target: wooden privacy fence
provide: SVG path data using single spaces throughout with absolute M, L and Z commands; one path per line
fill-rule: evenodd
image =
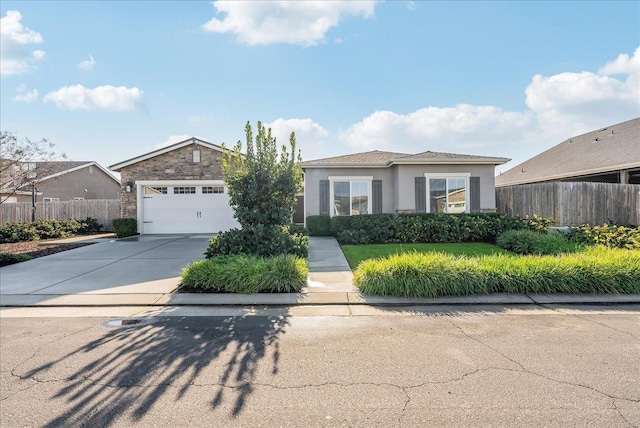
M 522 185 L 508 186 L 496 188 L 496 203 L 498 212 L 510 215 L 530 216 L 536 214 L 546 218 L 553 218 L 559 225 L 602 224 L 611 222 L 622 225 L 640 225 L 640 184 L 625 184 L 582 182 L 553 182 Z
M 121 200 L 104 199 L 106 200 L 80 200 L 53 202 L 38 202 L 36 205 L 36 219 L 54 219 L 58 220 L 71 219 L 82 220 L 88 217 L 96 218 L 99 223 L 103 224 L 106 230 L 112 230 L 112 220 L 120 217 Z M 0 223 L 19 221 L 30 221 L 32 217 L 32 206 L 31 202 L 19 202 L 17 203 L 4 203 L 0 204 Z

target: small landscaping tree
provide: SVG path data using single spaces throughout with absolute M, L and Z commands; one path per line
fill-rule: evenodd
M 206 254 L 207 258 L 223 255 L 241 253 L 266 257 L 284 254 L 292 254 L 306 258 L 308 251 L 308 235 L 290 227 L 297 193 L 302 189 L 302 169 L 300 153 L 296 154 L 296 146 L 295 133 L 290 133 L 289 148 L 283 145 L 279 152 L 270 129 L 266 129 L 261 122 L 257 122 L 257 132 L 255 139 L 251 125 L 248 121 L 245 128 L 246 136 L 246 154 L 242 153 L 242 144 L 239 140 L 233 150 L 226 150 L 223 160 L 224 179 L 229 191 L 230 203 L 242 228 L 226 231 L 211 239 Z
M 234 209 L 236 218 L 243 228 L 257 226 L 285 225 L 291 223 L 297 193 L 301 190 L 303 185 L 301 157 L 296 151 L 296 141 L 294 132 L 290 134 L 289 145 L 290 152 L 284 144 L 278 154 L 276 139 L 272 136 L 271 129 L 266 129 L 259 120 L 257 124 L 257 133 L 254 141 L 252 128 L 250 122 L 245 125 L 246 141 L 246 154 L 242 156 L 242 144 L 239 140 L 233 150 L 226 152 L 223 162 L 224 179 L 229 190 L 230 204 Z

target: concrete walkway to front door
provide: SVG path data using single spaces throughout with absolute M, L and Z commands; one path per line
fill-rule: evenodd
M 309 237 L 309 248 L 308 261 L 310 273 L 309 278 L 308 285 L 306 289 L 307 293 L 356 293 L 357 291 L 353 285 L 353 274 L 338 242 L 332 237 Z

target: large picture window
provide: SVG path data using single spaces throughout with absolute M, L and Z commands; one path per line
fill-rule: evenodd
M 427 200 L 429 205 L 428 210 L 433 213 L 461 213 L 468 212 L 468 177 L 464 176 L 427 176 Z
M 332 216 L 342 216 L 370 214 L 371 186 L 371 180 L 368 179 L 364 180 L 341 178 L 331 180 L 332 208 Z

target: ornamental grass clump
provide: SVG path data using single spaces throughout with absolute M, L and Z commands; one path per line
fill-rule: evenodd
M 265 258 L 257 256 L 243 255 L 231 255 L 227 256 L 220 256 L 195 262 L 182 270 L 181 289 L 195 292 L 214 292 L 249 293 L 298 292 L 306 282 L 308 274 L 308 268 L 306 260 L 292 255 L 283 255 Z
M 569 241 L 564 235 L 541 233 L 530 230 L 522 229 L 524 230 L 509 230 L 502 233 L 496 238 L 496 245 L 504 249 L 520 254 L 552 255 L 579 251 L 583 249 L 584 245 L 574 242 Z
M 548 294 L 552 293 L 629 294 L 640 293 L 640 251 L 615 249 L 595 246 L 576 253 L 567 253 L 554 256 L 524 256 L 497 254 L 472 258 L 434 253 L 420 253 L 404 254 L 366 261 L 360 264 L 354 273 L 354 283 L 364 294 L 391 295 L 413 297 L 457 296 L 498 292 Z

